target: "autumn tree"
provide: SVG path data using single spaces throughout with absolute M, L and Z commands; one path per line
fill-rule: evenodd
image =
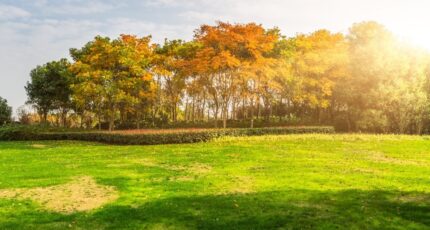
M 333 92 L 336 83 L 341 81 L 346 75 L 348 58 L 347 51 L 347 44 L 342 34 L 333 34 L 326 30 L 320 30 L 308 35 L 299 35 L 293 39 L 295 49 L 293 59 L 293 73 L 299 84 L 294 96 L 295 103 L 311 109 L 316 112 L 316 121 L 321 124 L 322 111 L 328 109 L 331 104 L 331 99 Z
M 215 26 L 202 25 L 196 32 L 195 39 L 198 43 L 202 44 L 202 48 L 196 53 L 197 62 L 199 74 L 207 78 L 210 87 L 207 91 L 211 94 L 215 109 L 214 113 L 215 121 L 217 120 L 218 112 L 220 108 L 222 116 L 224 129 L 227 125 L 228 110 L 232 97 L 238 88 L 240 81 L 241 70 L 249 66 L 255 66 L 263 62 L 264 53 L 272 49 L 275 38 L 274 34 L 267 33 L 263 27 L 254 23 L 244 24 L 232 24 L 220 22 Z
M 125 35 L 113 40 L 106 37 L 97 37 L 80 49 L 71 49 L 71 55 L 74 61 L 71 65 L 65 60 L 49 63 L 32 71 L 32 79 L 26 87 L 30 101 L 36 108 L 45 122 L 49 113 L 58 112 L 71 115 L 69 121 L 76 122 L 78 117 L 88 128 L 107 120 L 111 131 L 119 120 L 119 127 L 140 127 L 141 123 L 150 126 L 178 125 L 183 121 L 187 123 L 214 120 L 217 128 L 220 116 L 225 129 L 228 119 L 247 121 L 253 128 L 255 119 L 268 125 L 276 118 L 281 122 L 297 124 L 330 124 L 344 130 L 376 132 L 423 133 L 429 123 L 430 69 L 430 54 L 402 42 L 383 26 L 374 22 L 355 23 L 347 34 L 333 33 L 327 30 L 318 30 L 312 33 L 286 37 L 277 28 L 266 29 L 256 23 L 238 24 L 219 22 L 213 26 L 203 25 L 195 31 L 194 39 L 188 42 L 181 40 L 167 40 L 162 44 L 152 44 L 149 37 L 140 37 Z
M 109 130 L 113 130 L 116 117 L 121 107 L 124 111 L 131 111 L 135 105 L 146 99 L 146 93 L 148 90 L 152 77 L 149 71 L 150 59 L 152 53 L 152 49 L 150 45 L 150 37 L 136 38 L 138 37 L 127 35 L 123 35 L 119 38 L 114 40 L 104 37 L 97 37 L 92 41 L 88 43 L 81 49 L 72 49 L 71 54 L 75 61 L 71 69 L 76 75 L 76 81 L 72 86 L 74 93 L 74 99 L 82 106 L 92 108 L 99 117 L 105 115 L 109 122 Z
M 181 40 L 165 40 L 164 44 L 156 49 L 154 68 L 155 75 L 161 77 L 161 79 L 157 79 L 161 87 L 161 91 L 166 98 L 166 102 L 171 120 L 175 123 L 178 118 L 178 114 L 177 110 L 183 96 L 186 85 L 186 78 L 189 73 L 185 68 L 184 60 L 188 54 L 189 50 L 193 48 L 192 45 Z
M 275 45 L 281 36 L 279 29 L 266 30 L 260 26 L 253 26 L 245 30 L 247 41 L 240 50 L 247 50 L 241 53 L 243 69 L 241 72 L 242 79 L 244 83 L 240 86 L 245 87 L 243 94 L 249 96 L 251 113 L 250 112 L 251 123 L 250 125 L 253 129 L 254 117 L 254 111 L 255 103 L 258 103 L 258 108 L 261 99 L 265 107 L 265 112 L 266 122 L 270 116 L 269 110 L 272 111 L 272 103 L 280 86 L 275 78 L 279 72 L 277 72 L 280 64 L 277 59 L 278 57 L 275 49 Z

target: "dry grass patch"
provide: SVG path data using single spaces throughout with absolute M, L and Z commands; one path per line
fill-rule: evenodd
M 189 172 L 195 174 L 206 174 L 212 171 L 212 166 L 205 164 L 194 164 L 187 168 L 188 173 Z
M 227 189 L 223 189 L 223 191 L 219 193 L 216 194 L 220 195 L 241 194 L 247 194 L 255 192 L 255 182 L 253 177 L 247 176 L 235 176 L 229 180 L 233 183 L 227 186 L 223 184 L 223 187 L 227 187 Z
M 429 204 L 430 202 L 428 198 L 428 195 L 420 194 L 404 194 L 400 196 L 399 195 L 398 200 L 404 203 L 414 203 L 425 204 Z
M 150 167 L 158 167 L 163 169 L 172 171 L 185 172 L 191 174 L 196 174 L 200 175 L 201 174 L 206 174 L 212 171 L 212 166 L 205 164 L 201 163 L 197 163 L 189 165 L 178 165 L 161 163 L 157 163 L 152 161 L 147 161 L 149 162 L 141 162 L 142 165 Z
M 187 182 L 194 181 L 195 179 L 195 177 L 191 176 L 180 176 L 172 178 L 172 180 L 180 182 Z
M 17 199 L 30 199 L 40 204 L 45 208 L 52 211 L 63 213 L 71 213 L 79 211 L 87 211 L 98 208 L 117 199 L 118 197 L 118 192 L 114 187 L 110 186 L 99 185 L 92 177 L 85 176 L 76 178 L 69 183 L 47 187 L 41 187 L 26 189 L 10 189 L 0 190 L 0 198 Z
M 32 144 L 31 147 L 39 149 L 42 149 L 47 147 L 47 145 L 41 144 Z
M 393 164 L 398 165 L 414 165 L 416 166 L 425 164 L 423 162 L 412 160 L 406 159 L 402 159 L 390 157 L 385 155 L 385 154 L 378 152 L 372 152 L 369 157 L 371 161 L 378 162 Z

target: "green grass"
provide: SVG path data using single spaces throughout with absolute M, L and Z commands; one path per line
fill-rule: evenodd
M 65 214 L 48 211 L 31 200 L 0 199 L 0 229 L 15 229 L 19 228 L 34 229 L 117 229 L 121 228 L 142 229 L 337 229 L 430 229 L 430 137 L 379 135 L 306 135 L 222 138 L 208 143 L 148 146 L 119 146 L 90 143 L 42 141 L 38 142 L 0 142 L 0 189 L 26 188 L 48 186 L 66 183 L 76 176 L 93 176 L 99 184 L 114 186 L 119 190 L 119 199 L 101 208 L 90 211 Z

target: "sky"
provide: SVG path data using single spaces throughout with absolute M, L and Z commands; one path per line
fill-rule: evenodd
M 191 40 L 194 30 L 202 24 L 213 24 L 219 20 L 234 23 L 256 22 L 267 28 L 278 26 L 284 35 L 293 36 L 298 33 L 309 33 L 318 29 L 328 29 L 334 32 L 347 33 L 349 27 L 354 23 L 373 20 L 383 24 L 389 29 L 404 39 L 430 50 L 430 13 L 430 1 L 426 0 L 259 0 L 124 0 L 120 1 L 110 0 L 0 0 L 0 97 L 6 98 L 14 110 L 26 102 L 25 84 L 30 79 L 29 74 L 32 69 L 47 62 L 69 56 L 69 48 L 79 48 L 98 35 L 107 36 L 114 38 L 122 34 L 131 34 L 141 36 L 152 35 L 154 42 L 161 42 L 166 38 Z

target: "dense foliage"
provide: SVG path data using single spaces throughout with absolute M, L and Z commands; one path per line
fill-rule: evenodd
M 35 126 L 9 126 L 0 129 L 0 141 L 5 140 L 10 141 L 15 140 L 73 140 L 98 142 L 111 144 L 132 145 L 174 144 L 199 142 L 212 140 L 212 139 L 225 136 L 245 136 L 274 135 L 308 133 L 334 133 L 333 127 L 284 127 L 262 128 L 246 129 L 248 128 L 238 129 L 218 129 L 196 130 L 183 130 L 177 131 L 173 130 L 169 132 L 158 132 L 137 134 L 98 132 L 83 132 L 78 130 L 74 131 L 57 129 L 48 129 Z
M 232 123 L 239 121 L 253 128 L 255 122 L 260 123 L 286 122 L 298 124 L 317 124 L 334 125 L 338 130 L 351 131 L 414 133 L 420 134 L 429 131 L 430 55 L 401 41 L 381 25 L 374 22 L 365 22 L 353 25 L 347 34 L 335 33 L 325 30 L 288 37 L 283 36 L 277 28 L 266 29 L 256 23 L 234 24 L 220 22 L 213 26 L 204 25 L 197 29 L 193 41 L 167 40 L 162 44 L 152 44 L 150 36 L 141 38 L 129 35 L 121 35 L 117 40 L 98 36 L 80 49 L 71 49 L 72 63 L 58 66 L 56 61 L 37 68 L 32 73 L 32 80 L 27 87 L 30 102 L 34 104 L 45 121 L 48 113 L 68 115 L 69 121 L 63 120 L 63 126 L 70 126 L 91 128 L 96 126 L 110 129 L 125 127 L 129 128 L 174 126 L 178 123 L 199 124 L 209 124 L 213 127 L 219 127 L 218 121 L 222 121 L 222 127 L 232 127 Z M 64 76 L 71 76 L 66 82 Z
M 0 97 L 0 126 L 4 125 L 5 124 L 10 122 L 11 120 L 12 112 L 12 108 L 8 105 L 7 100 Z
M 53 61 L 41 66 L 38 66 L 30 72 L 31 81 L 27 83 L 25 88 L 28 95 L 28 102 L 34 105 L 40 115 L 42 122 L 46 123 L 47 121 L 48 113 L 54 111 L 60 113 L 63 121 L 64 126 L 66 123 L 66 116 L 68 112 L 72 107 L 70 100 L 71 92 L 70 86 L 72 77 L 69 70 L 70 64 L 66 59 L 62 59 L 59 61 Z

